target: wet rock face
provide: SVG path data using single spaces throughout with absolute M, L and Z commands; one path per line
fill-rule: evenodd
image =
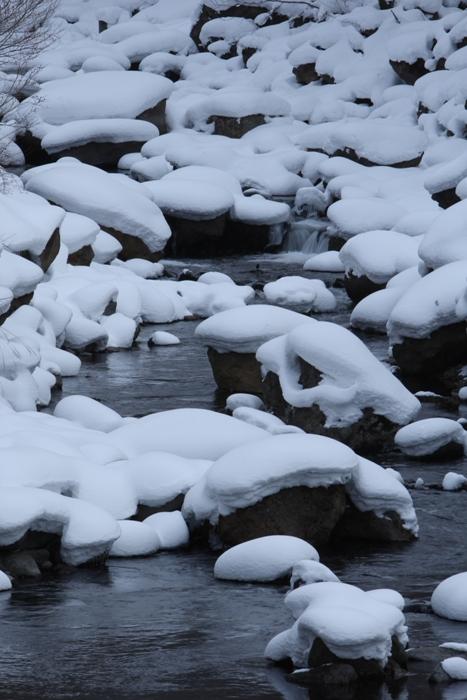
M 233 352 L 221 353 L 210 347 L 208 347 L 208 356 L 216 383 L 220 390 L 229 394 L 234 393 L 248 393 L 261 395 L 263 389 L 260 365 L 257 361 L 254 353 L 237 353 Z
M 209 118 L 208 123 L 214 123 L 214 134 L 225 136 L 231 138 L 240 138 L 253 129 L 264 124 L 265 124 L 265 118 L 263 114 L 253 114 L 238 118 L 214 115 Z
M 142 239 L 126 234 L 111 227 L 107 227 L 101 226 L 102 229 L 117 239 L 122 246 L 122 250 L 119 254 L 119 258 L 125 261 L 134 258 L 142 258 L 150 261 L 151 262 L 157 262 L 162 257 L 163 251 L 150 251 L 149 249 Z
M 369 408 L 364 408 L 362 417 L 352 425 L 340 427 L 326 427 L 326 416 L 317 404 L 304 408 L 297 408 L 287 403 L 283 396 L 278 377 L 274 373 L 268 372 L 263 381 L 262 385 L 264 402 L 269 409 L 286 423 L 297 426 L 309 433 L 322 435 L 342 441 L 361 455 L 378 453 L 386 447 L 392 446 L 395 433 L 400 426 L 393 424 L 386 417 L 377 415 Z M 317 385 L 321 379 L 320 373 L 313 367 L 300 360 L 301 368 L 300 383 L 306 389 Z
M 363 512 L 358 510 L 349 500 L 344 513 L 333 534 L 334 540 L 359 540 L 379 542 L 408 542 L 413 540 L 414 536 L 412 532 L 404 528 L 403 523 L 399 515 L 395 512 L 387 511 L 382 518 L 370 511 Z
M 364 298 L 375 292 L 385 288 L 386 284 L 379 284 L 374 282 L 365 275 L 357 276 L 351 273 L 345 274 L 344 283 L 346 291 L 349 297 L 354 303 L 358 303 Z
M 438 192 L 431 195 L 432 199 L 438 203 L 442 208 L 446 209 L 455 204 L 461 201 L 457 195 L 454 188 L 449 189 Z
M 293 67 L 293 72 L 295 76 L 298 83 L 302 85 L 306 85 L 312 82 L 314 82 L 320 79 L 320 77 L 316 71 L 316 67 L 315 63 L 307 63 Z
M 320 638 L 316 638 L 309 653 L 308 664 L 308 670 L 298 674 L 294 674 L 288 679 L 301 685 L 320 688 L 328 698 L 372 698 L 371 686 L 364 685 L 369 682 L 378 684 L 386 680 L 396 680 L 404 677 L 407 672 L 408 662 L 407 655 L 397 638 L 393 636 L 392 643 L 391 655 L 384 668 L 377 660 L 360 658 L 356 659 L 342 659 L 333 654 Z M 352 693 L 345 695 L 340 694 L 347 691 Z M 355 695 L 353 690 L 359 690 Z
M 393 69 L 401 80 L 408 85 L 413 85 L 417 80 L 429 71 L 425 67 L 425 62 L 423 58 L 419 58 L 415 62 L 411 63 L 404 61 L 400 61 L 390 60 L 390 63 Z
M 235 545 L 259 537 L 270 535 L 289 535 L 299 537 L 317 546 L 325 544 L 329 539 L 335 527 L 343 515 L 346 504 L 345 486 L 333 485 L 328 487 L 309 488 L 304 486 L 288 488 L 267 497 L 251 506 L 237 510 L 226 516 L 220 516 L 216 529 L 216 533 L 224 545 Z
M 148 517 L 156 513 L 165 512 L 180 511 L 182 507 L 185 495 L 181 494 L 171 500 L 159 506 L 150 506 L 139 504 L 136 514 L 131 518 L 132 520 L 143 521 Z
M 467 341 L 466 324 L 462 322 L 441 327 L 425 338 L 415 338 L 405 337 L 402 342 L 394 344 L 392 348 L 393 358 L 403 374 L 412 375 L 426 375 L 430 376 L 439 371 L 444 370 L 464 362 L 467 352 Z
M 190 257 L 195 258 L 218 257 L 225 255 L 254 253 L 261 252 L 266 248 L 269 240 L 269 226 L 244 224 L 241 222 L 233 221 L 224 214 L 213 219 L 197 221 L 166 215 L 166 219 L 172 231 L 172 235 L 167 245 L 167 254 L 174 257 Z
M 68 255 L 68 263 L 72 265 L 82 265 L 89 266 L 94 258 L 94 252 L 91 245 L 87 245 L 72 253 Z

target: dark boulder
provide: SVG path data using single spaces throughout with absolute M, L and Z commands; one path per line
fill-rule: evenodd
M 219 352 L 212 347 L 208 347 L 208 358 L 210 362 L 214 378 L 219 389 L 227 394 L 240 393 L 261 394 L 263 389 L 261 373 L 261 369 L 254 353 Z
M 317 546 L 323 545 L 329 540 L 334 529 L 344 513 L 346 502 L 345 487 L 341 485 L 332 485 L 328 487 L 309 488 L 304 486 L 288 488 L 266 497 L 251 506 L 238 509 L 226 516 L 220 516 L 215 531 L 223 544 L 229 546 L 267 535 L 289 535 L 301 538 Z

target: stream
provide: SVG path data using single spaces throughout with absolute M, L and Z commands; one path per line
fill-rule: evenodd
M 268 666 L 262 657 L 265 645 L 274 634 L 291 625 L 292 619 L 282 603 L 286 586 L 242 584 L 216 581 L 211 573 L 217 554 L 194 548 L 187 552 L 163 553 L 148 559 L 111 560 L 106 570 L 88 569 L 18 583 L 11 593 L 0 596 L 2 631 L 0 638 L 1 698 L 165 698 L 170 699 L 285 698 L 289 700 L 332 700 L 289 683 L 281 670 Z M 205 350 L 193 336 L 197 321 L 156 326 L 176 334 L 182 342 L 177 346 L 148 348 L 146 340 L 156 327 L 143 326 L 136 349 L 85 357 L 79 376 L 64 380 L 62 391 L 55 394 L 54 402 L 68 394 L 80 393 L 101 400 L 125 416 L 141 416 L 151 412 L 183 407 L 200 407 L 222 411 L 225 399 L 216 390 Z M 467 570 L 465 492 L 451 493 L 427 489 L 412 491 L 420 526 L 420 540 L 407 545 L 348 544 L 340 551 L 321 551 L 321 559 L 346 583 L 370 588 L 396 588 L 411 602 L 428 601 L 437 582 L 452 574 Z M 238 283 L 270 281 L 286 274 L 303 274 L 333 283 L 336 275 L 303 273 L 300 255 L 269 256 L 183 263 L 194 271 L 217 270 L 226 272 Z M 422 613 L 407 613 L 411 646 L 433 646 L 446 641 L 467 642 L 467 624 L 455 623 Z M 457 684 L 441 689 L 428 686 L 425 680 L 413 676 L 392 696 L 385 689 L 355 700 L 386 699 L 411 700 L 467 700 L 467 684 Z M 467 475 L 466 461 L 420 463 L 405 459 L 395 452 L 374 460 L 398 470 L 409 483 L 420 476 L 429 484 L 440 484 L 445 473 L 452 470 Z M 338 299 L 338 310 L 318 317 L 348 326 L 350 305 L 342 288 L 332 288 Z M 442 415 L 458 419 L 457 412 L 440 404 L 426 403 L 421 416 Z M 387 338 L 375 336 L 364 339 L 381 360 L 387 355 Z M 168 270 L 177 271 L 177 266 L 171 261 Z

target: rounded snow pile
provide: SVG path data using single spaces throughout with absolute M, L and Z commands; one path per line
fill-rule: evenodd
M 431 600 L 431 605 L 433 610 L 438 616 L 458 621 L 467 622 L 467 572 L 463 572 L 452 576 L 446 579 L 439 584 L 433 593 Z
M 196 329 L 195 333 L 205 345 L 212 347 L 221 352 L 233 351 L 239 353 L 253 353 L 266 341 L 288 332 L 297 326 L 307 322 L 307 317 L 294 311 L 274 306 L 256 304 L 254 305 L 220 312 L 202 322 Z
M 326 288 L 325 284 L 320 280 L 312 280 L 298 276 L 288 276 L 266 284 L 264 288 L 264 294 L 267 302 L 276 305 L 290 308 L 302 313 L 313 312 L 328 312 L 333 310 L 336 306 L 336 301 L 332 292 Z
M 465 432 L 461 424 L 454 420 L 446 418 L 428 418 L 413 423 L 403 427 L 397 433 L 395 437 L 395 443 L 401 450 L 404 454 L 415 457 L 423 457 L 431 455 L 446 446 L 455 443 L 460 446 L 459 450 L 461 456 L 463 453 L 463 448 L 465 437 Z
M 301 539 L 294 537 L 282 535 L 272 535 L 251 540 L 235 546 L 225 552 L 217 559 L 214 569 L 214 574 L 217 578 L 229 580 L 267 582 L 285 578 L 289 575 L 295 563 L 305 558 L 318 561 L 319 557 L 317 552 L 313 546 Z
M 156 531 L 144 523 L 136 521 L 127 520 L 119 522 L 121 532 L 119 538 L 114 542 L 110 551 L 110 556 L 115 557 L 127 557 L 146 556 L 154 553 L 159 549 L 160 545 L 159 539 Z

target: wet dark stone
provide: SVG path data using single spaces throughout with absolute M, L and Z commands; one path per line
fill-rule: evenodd
M 464 456 L 464 448 L 462 444 L 452 441 L 436 450 L 431 454 L 415 456 L 416 455 L 409 455 L 410 459 L 419 461 L 428 462 L 449 461 L 459 459 Z
M 438 203 L 442 208 L 446 209 L 462 200 L 456 195 L 455 188 L 451 188 L 446 190 L 439 192 L 431 194 L 432 199 Z
M 390 63 L 394 71 L 403 82 L 409 85 L 413 85 L 417 80 L 428 72 L 429 72 L 425 67 L 425 63 L 424 59 L 420 58 L 411 64 L 405 61 L 400 61 L 390 60 Z
M 72 265 L 79 266 L 79 265 L 86 266 L 90 265 L 94 257 L 94 253 L 93 249 L 91 245 L 87 245 L 68 255 L 68 263 Z
M 166 251 L 167 255 L 175 257 L 184 257 L 201 258 L 262 252 L 267 246 L 269 239 L 269 226 L 251 225 L 232 220 L 225 213 L 211 220 L 191 220 L 166 214 L 166 219 L 172 231 L 172 236 L 168 242 Z
M 215 531 L 224 545 L 231 546 L 259 537 L 282 534 L 299 537 L 317 546 L 327 543 L 345 509 L 346 499 L 344 485 L 333 485 L 328 487 L 309 488 L 302 486 L 288 488 L 266 497 L 249 507 L 241 508 L 226 516 L 220 516 Z
M 49 239 L 44 249 L 35 261 L 39 264 L 43 271 L 46 272 L 58 254 L 60 247 L 60 236 L 59 229 L 55 229 L 52 235 Z
M 431 376 L 438 371 L 447 369 L 463 362 L 467 354 L 467 337 L 465 321 L 439 328 L 426 338 L 415 338 L 405 337 L 402 341 L 393 345 L 392 350 L 393 358 L 403 374 L 412 375 L 424 375 Z
M 20 307 L 24 305 L 28 305 L 32 300 L 33 296 L 33 292 L 31 292 L 18 297 L 14 297 L 9 308 L 4 314 L 0 315 L 0 323 L 7 319 L 10 315 Z
M 190 32 L 190 36 L 199 49 L 203 48 L 200 39 L 200 33 L 203 26 L 206 22 L 219 17 L 237 17 L 249 19 L 255 19 L 259 14 L 263 14 L 266 10 L 265 6 L 260 4 L 256 5 L 245 5 L 240 2 L 238 4 L 234 4 L 224 10 L 214 8 L 203 4 L 200 9 Z M 280 23 L 288 20 L 288 17 L 276 11 L 269 12 L 269 17 L 264 26 Z
M 238 118 L 225 116 L 213 115 L 208 119 L 208 123 L 214 123 L 214 134 L 225 136 L 231 138 L 240 138 L 250 131 L 259 126 L 265 124 L 265 118 L 263 114 L 253 114 Z
M 328 248 L 328 250 L 333 251 L 340 251 L 346 241 L 341 237 L 337 235 L 333 235 L 329 237 Z
M 150 122 L 158 128 L 161 135 L 167 133 L 166 110 L 166 104 L 167 100 L 165 98 L 153 107 L 146 110 L 137 117 L 138 119 Z
M 14 578 L 35 578 L 41 576 L 41 571 L 36 561 L 30 553 L 22 551 L 16 551 L 8 554 L 0 558 L 2 567 L 8 574 Z
M 302 64 L 293 68 L 293 72 L 295 76 L 298 83 L 302 85 L 306 85 L 319 80 L 320 77 L 316 71 L 316 67 L 315 63 L 305 63 L 307 64 Z
M 344 286 L 349 297 L 354 303 L 358 303 L 364 298 L 375 292 L 385 288 L 386 284 L 381 284 L 374 282 L 365 275 L 357 276 L 350 272 L 345 274 L 344 281 Z
M 287 403 L 282 394 L 279 380 L 276 374 L 268 371 L 262 383 L 263 396 L 266 407 L 287 424 L 298 426 L 308 433 L 324 435 L 343 442 L 360 454 L 374 454 L 392 446 L 395 433 L 401 426 L 391 423 L 386 417 L 375 414 L 371 408 L 364 408 L 362 417 L 350 426 L 338 427 L 326 427 L 326 417 L 317 404 L 304 408 L 297 408 Z M 321 380 L 321 375 L 317 370 L 300 359 L 301 370 L 300 383 L 305 388 L 316 386 Z
M 117 239 L 122 246 L 122 250 L 119 254 L 119 258 L 125 261 L 134 258 L 142 258 L 156 263 L 162 256 L 163 251 L 150 251 L 148 247 L 143 240 L 135 236 L 130 235 L 109 227 L 101 226 L 102 229 Z
M 142 521 L 146 518 L 156 513 L 177 511 L 181 510 L 184 499 L 184 494 L 180 494 L 171 500 L 159 506 L 150 506 L 139 504 L 136 514 L 132 516 L 132 520 Z
M 328 154 L 332 157 L 345 157 L 364 166 L 368 166 L 381 165 L 381 163 L 376 163 L 362 156 L 359 156 L 355 150 L 351 148 L 345 148 L 343 149 L 339 149 L 332 154 Z M 420 164 L 423 153 L 418 156 L 410 160 L 384 164 L 388 167 L 408 168 L 412 167 L 416 167 Z
M 249 59 L 256 53 L 257 49 L 252 47 L 246 47 L 242 49 L 242 58 L 245 65 L 246 66 Z
M 406 542 L 414 540 L 414 535 L 408 530 L 404 528 L 403 523 L 398 513 L 387 511 L 382 518 L 370 511 L 364 512 L 360 511 L 348 500 L 346 508 L 342 518 L 334 531 L 333 536 L 336 540 L 363 540 L 381 542 Z
M 122 156 L 128 153 L 139 152 L 145 141 L 127 141 L 115 143 L 111 142 L 102 142 L 90 141 L 90 142 L 77 146 L 50 153 L 44 150 L 45 155 L 44 162 L 52 162 L 64 157 L 70 157 L 75 158 L 84 163 L 98 167 L 105 168 L 115 168 Z
M 336 662 L 323 664 L 319 666 L 305 670 L 301 670 L 292 674 L 289 680 L 295 684 L 307 687 L 312 686 L 318 686 L 324 688 L 328 688 L 333 687 L 333 693 L 337 690 L 332 686 L 347 686 L 354 684 L 358 681 L 358 674 L 352 665 L 345 663 L 340 663 Z
M 261 395 L 263 389 L 260 365 L 257 361 L 254 353 L 219 352 L 212 347 L 208 347 L 208 357 L 212 370 L 214 378 L 219 389 L 228 394 L 237 393 L 249 393 Z

